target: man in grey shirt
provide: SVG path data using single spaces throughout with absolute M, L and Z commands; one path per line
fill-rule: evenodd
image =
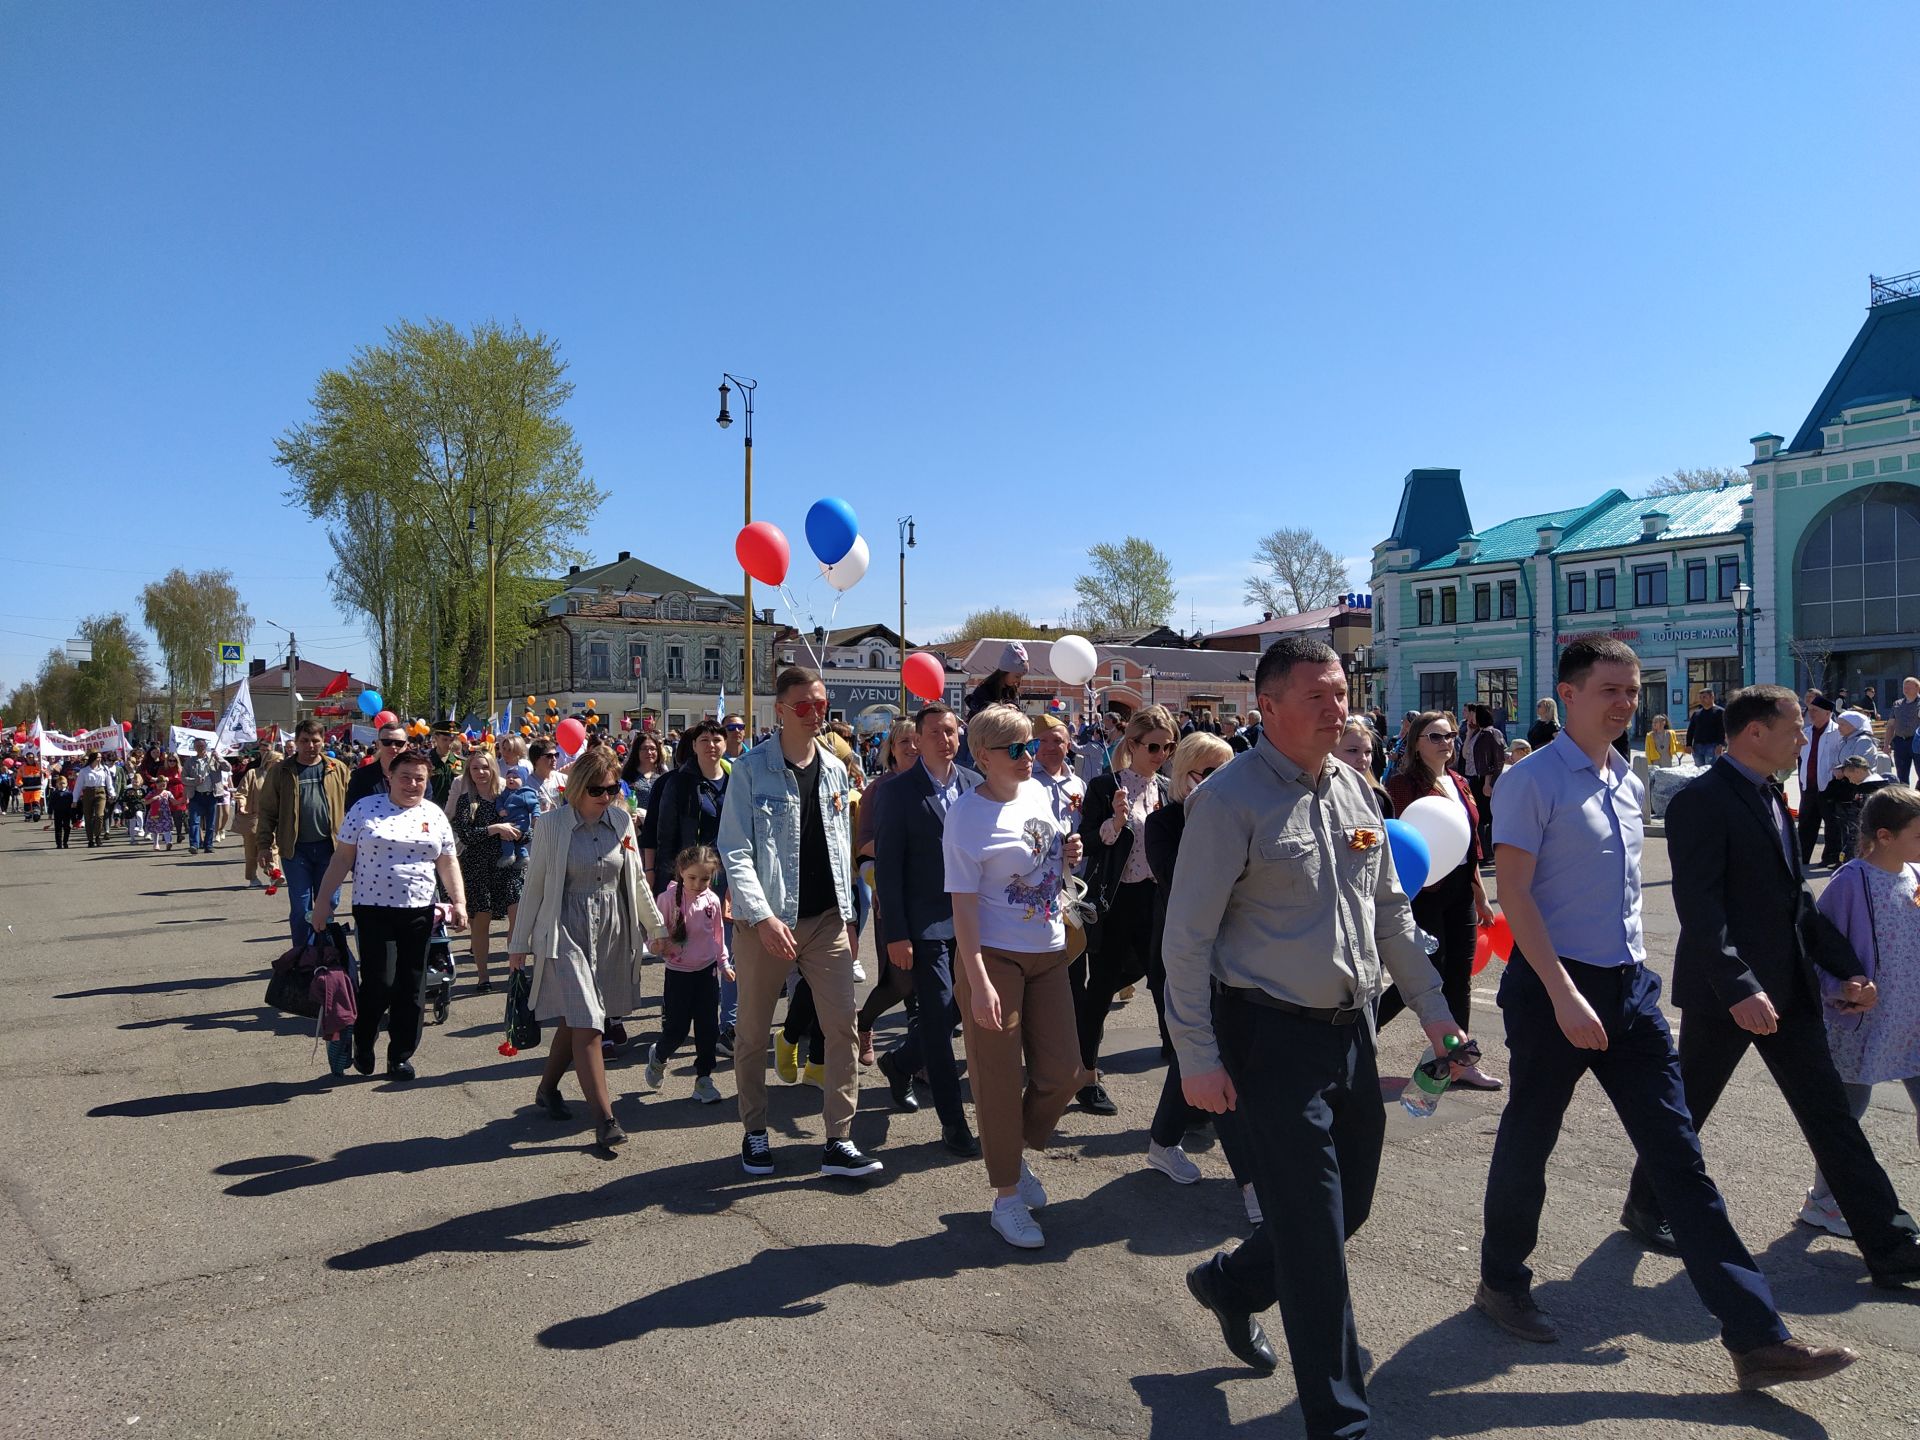
M 1370 1422 L 1343 1247 L 1368 1216 L 1384 1138 L 1371 1011 L 1388 971 L 1436 1049 L 1466 1037 L 1450 1016 L 1437 976 L 1416 938 L 1410 903 L 1395 874 L 1384 828 L 1360 773 L 1330 758 L 1347 717 L 1347 686 L 1338 655 L 1322 642 L 1292 635 L 1267 649 L 1254 675 L 1262 738 L 1199 786 L 1190 801 L 1164 927 L 1165 1012 L 1189 1104 L 1219 1115 L 1232 1110 L 1265 1222 L 1232 1255 L 1218 1255 L 1189 1274 L 1188 1288 L 1219 1320 L 1230 1351 L 1254 1367 L 1271 1371 L 1278 1362 L 1254 1315 L 1278 1301 L 1308 1436 L 1363 1436 Z
M 1902 683 L 1902 698 L 1891 703 L 1887 724 L 1897 778 L 1902 785 L 1911 783 L 1916 735 L 1920 733 L 1920 679 L 1909 675 Z

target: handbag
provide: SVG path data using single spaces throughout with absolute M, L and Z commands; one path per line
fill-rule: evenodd
M 539 1045 L 542 1033 L 540 1024 L 534 1015 L 531 1003 L 532 978 L 530 967 L 524 967 L 511 973 L 506 987 L 505 1010 L 505 1026 L 508 1042 L 517 1049 L 528 1049 Z

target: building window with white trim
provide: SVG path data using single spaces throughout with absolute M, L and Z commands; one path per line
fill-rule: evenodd
M 1417 625 L 1422 626 L 1431 626 L 1434 622 L 1434 600 L 1433 591 L 1428 588 L 1417 591 Z
M 1651 566 L 1638 566 L 1634 568 L 1634 603 L 1636 607 L 1663 606 L 1668 603 L 1668 571 L 1665 565 Z
M 1567 576 L 1567 608 L 1570 613 L 1585 613 L 1588 609 L 1588 576 L 1584 573 L 1577 573 Z
M 1595 573 L 1595 610 L 1611 611 L 1617 608 L 1616 599 L 1616 590 L 1617 576 L 1615 570 L 1607 569 Z
M 1730 600 L 1740 582 L 1740 560 L 1738 556 L 1721 556 L 1717 562 L 1716 600 Z
M 1499 617 L 1503 619 L 1517 618 L 1517 581 L 1510 580 L 1499 583 Z
M 1418 677 L 1419 710 L 1426 711 L 1457 712 L 1458 680 L 1457 674 L 1452 671 L 1421 673 Z
M 1686 562 L 1686 598 L 1689 603 L 1702 602 L 1708 600 L 1708 566 L 1705 559 L 1693 559 Z
M 1457 606 L 1458 592 L 1454 587 L 1450 586 L 1439 590 L 1439 624 L 1452 624 L 1457 622 Z
M 1473 586 L 1473 617 L 1475 621 L 1485 621 L 1492 619 L 1492 592 L 1489 584 L 1481 583 Z

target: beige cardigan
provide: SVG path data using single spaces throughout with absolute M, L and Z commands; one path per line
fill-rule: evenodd
M 579 818 L 573 807 L 564 805 L 542 816 L 535 824 L 524 888 L 508 944 L 509 955 L 528 954 L 533 958 L 532 1002 L 537 1008 L 545 965 L 557 956 L 571 836 Z M 657 939 L 665 935 L 666 926 L 645 877 L 632 818 L 623 806 L 611 805 L 606 812 L 621 837 L 622 883 L 626 889 L 627 913 L 646 937 Z M 642 934 L 633 932 L 630 955 L 600 958 L 599 980 L 608 1016 L 613 1017 L 629 1013 L 638 1007 Z

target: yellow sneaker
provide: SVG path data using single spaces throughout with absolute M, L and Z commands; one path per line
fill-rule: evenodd
M 776 1032 L 774 1039 L 776 1073 L 783 1082 L 789 1084 L 797 1083 L 799 1076 L 797 1043 L 787 1041 L 782 1034 Z
M 824 1090 L 824 1065 L 819 1062 L 810 1062 L 804 1066 L 802 1077 L 805 1083 L 819 1089 Z

